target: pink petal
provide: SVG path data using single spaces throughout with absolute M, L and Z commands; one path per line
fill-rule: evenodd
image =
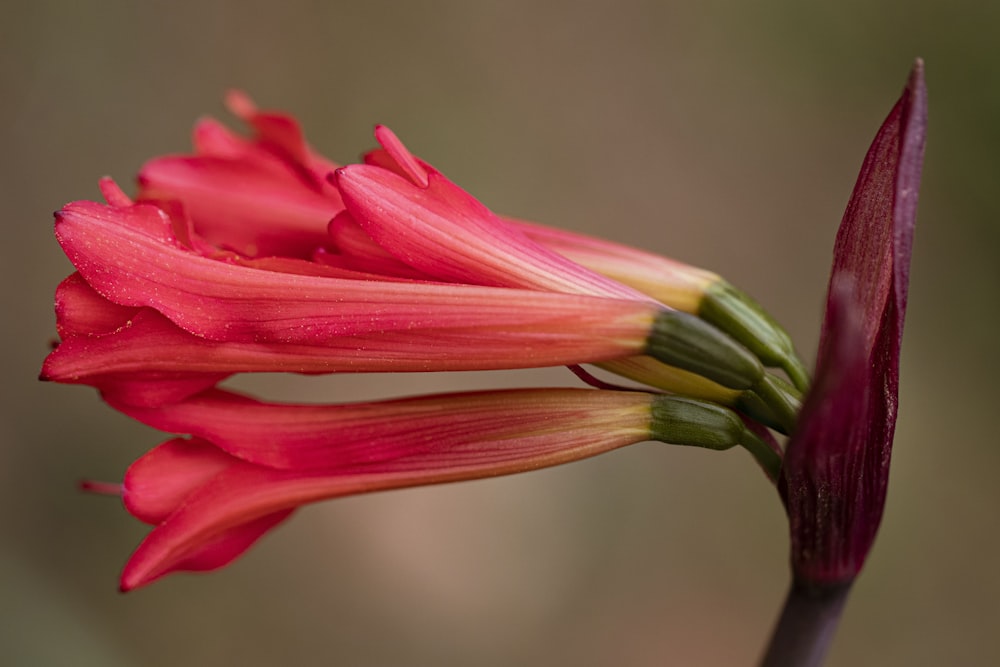
M 56 235 L 68 256 L 90 285 L 111 301 L 124 305 L 153 307 L 190 332 L 219 341 L 337 345 L 344 336 L 411 332 L 401 340 L 455 336 L 491 340 L 525 337 L 530 340 L 586 336 L 608 349 L 617 343 L 619 352 L 642 348 L 658 306 L 651 302 L 635 302 L 518 290 L 322 278 L 259 270 L 202 257 L 185 249 L 172 237 L 170 220 L 161 210 L 147 204 L 119 210 L 86 201 L 67 205 L 57 216 Z
M 178 508 L 189 495 L 222 472 L 242 463 L 203 440 L 178 438 L 166 442 L 153 449 L 130 466 L 123 483 L 123 500 L 126 508 L 133 516 L 147 523 L 156 524 L 164 520 Z
M 329 196 L 337 197 L 335 191 L 328 186 L 327 175 L 340 166 L 317 153 L 306 141 L 304 134 L 297 120 L 289 114 L 274 111 L 266 112 L 259 111 L 251 99 L 243 91 L 229 91 L 226 97 L 226 103 L 232 113 L 254 128 L 256 134 L 255 143 L 285 158 L 291 165 L 308 173 L 311 177 L 311 184 Z
M 428 275 L 450 282 L 532 289 L 633 299 L 649 298 L 639 292 L 591 271 L 537 244 L 500 219 L 481 203 L 440 174 L 418 162 L 386 128 L 381 128 L 381 138 L 387 138 L 386 154 L 398 165 L 394 170 L 368 164 L 347 166 L 336 171 L 336 182 L 349 212 L 375 242 L 400 260 Z
M 397 259 L 373 241 L 347 211 L 343 211 L 332 220 L 328 228 L 330 236 L 341 257 L 348 266 L 382 276 L 389 277 L 429 281 L 431 277 Z
M 409 180 L 418 187 L 427 188 L 429 183 L 427 166 L 418 159 L 405 147 L 392 130 L 385 126 L 379 125 L 375 127 L 375 138 L 384 149 L 385 155 L 388 159 L 382 163 L 399 175 Z M 390 162 L 394 167 L 389 167 Z M 377 161 L 378 157 L 372 160 Z
M 92 384 L 106 392 L 132 380 L 174 377 L 181 384 L 186 376 L 188 384 L 177 387 L 181 394 L 205 388 L 229 374 L 243 372 L 295 372 L 300 373 L 477 370 L 554 366 L 607 359 L 629 354 L 629 345 L 621 342 L 626 332 L 598 321 L 552 320 L 545 329 L 534 327 L 523 330 L 493 331 L 488 327 L 449 331 L 391 332 L 333 338 L 327 345 L 226 342 L 211 341 L 188 334 L 149 309 L 138 312 L 130 327 L 99 338 L 72 336 L 63 341 L 45 360 L 41 378 L 59 382 Z M 114 392 L 128 397 L 127 390 Z
M 343 207 L 339 197 L 314 190 L 302 181 L 302 177 L 278 162 L 235 160 L 207 156 L 158 158 L 146 164 L 140 172 L 141 200 L 175 199 L 181 201 L 194 219 L 197 231 L 210 242 L 248 256 L 275 255 L 309 257 L 314 248 L 324 242 L 326 224 Z
M 55 308 L 59 335 L 63 338 L 73 335 L 99 335 L 112 333 L 130 325 L 131 321 L 139 312 L 140 308 L 117 305 L 103 298 L 89 286 L 78 272 L 74 272 L 57 287 L 55 297 Z
M 203 118 L 196 123 L 193 132 L 193 142 L 197 155 L 231 159 L 259 159 L 263 151 L 250 140 L 237 134 L 218 121 L 210 118 Z
M 365 492 L 494 476 L 525 471 L 581 459 L 645 439 L 649 433 L 649 410 L 616 424 L 608 423 L 599 428 L 582 428 L 563 433 L 552 431 L 547 437 L 524 441 L 496 440 L 474 440 L 454 448 L 418 446 L 408 452 L 403 447 L 396 458 L 357 466 L 327 474 L 271 469 L 244 463 L 234 464 L 218 473 L 212 464 L 206 465 L 206 476 L 211 475 L 201 486 L 187 494 L 174 511 L 149 534 L 130 559 L 122 578 L 124 589 L 133 589 L 168 573 L 187 568 L 192 554 L 199 555 L 206 544 L 212 544 L 246 525 L 311 502 Z M 230 560 L 236 555 L 233 548 L 224 554 Z M 139 492 L 128 489 L 127 494 Z
M 513 226 L 535 242 L 585 267 L 638 290 L 676 309 L 696 314 L 706 288 L 721 279 L 717 274 L 665 257 L 599 238 L 522 220 L 504 217 L 503 221 Z
M 650 405 L 650 396 L 639 392 L 615 392 L 574 389 L 525 389 L 425 396 L 408 399 L 341 405 L 301 405 L 266 403 L 215 389 L 177 403 L 156 408 L 144 408 L 110 401 L 113 407 L 148 425 L 168 432 L 187 433 L 206 439 L 232 455 L 250 462 L 276 468 L 304 470 L 334 469 L 475 447 L 479 441 L 489 441 L 494 448 L 504 442 L 523 451 L 542 445 L 556 434 L 568 447 L 575 438 L 589 438 L 588 431 L 608 427 L 621 429 L 627 414 L 634 414 L 639 431 Z
M 119 588 L 123 593 L 148 584 L 170 573 L 179 571 L 196 572 L 205 572 L 215 570 L 228 565 L 244 553 L 258 540 L 289 517 L 294 510 L 283 510 L 219 532 L 216 536 L 194 547 L 165 569 L 141 572 L 131 560 L 122 573 Z M 142 565 L 141 561 L 134 561 Z

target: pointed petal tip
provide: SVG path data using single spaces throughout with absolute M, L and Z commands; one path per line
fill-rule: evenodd
M 126 194 L 112 177 L 106 176 L 99 179 L 99 187 L 102 195 L 108 205 L 114 207 L 125 207 L 132 206 L 134 203 L 131 197 Z
M 425 189 L 429 186 L 428 172 L 391 129 L 384 125 L 378 124 L 375 128 L 375 138 L 396 163 L 402 175 L 403 175 L 420 188 Z
M 340 167 L 328 173 L 326 178 L 329 183 L 335 187 L 339 189 L 341 181 L 345 174 L 348 167 Z
M 159 571 L 153 570 L 148 567 L 141 569 L 135 568 L 134 555 L 126 564 L 120 576 L 118 588 L 120 593 L 128 593 L 147 586 L 170 574 L 178 570 L 172 569 L 167 569 L 164 571 Z
M 122 594 L 128 593 L 143 585 L 148 582 L 128 580 L 123 575 L 119 582 L 118 588 L 118 592 Z
M 234 115 L 245 121 L 257 113 L 258 109 L 256 105 L 250 96 L 246 92 L 239 89 L 229 89 L 224 96 L 224 103 L 227 109 Z

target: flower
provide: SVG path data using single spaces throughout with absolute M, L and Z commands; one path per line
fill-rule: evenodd
M 259 111 L 245 94 L 232 92 L 226 97 L 230 109 L 256 131 L 252 141 L 238 136 L 211 120 L 200 121 L 195 131 L 196 155 L 158 158 L 147 163 L 140 172 L 140 201 L 181 203 L 199 236 L 219 247 L 234 249 L 244 256 L 292 256 L 367 273 L 408 278 L 444 278 L 441 269 L 444 247 L 433 248 L 439 266 L 428 275 L 401 261 L 370 238 L 345 210 L 340 190 L 330 185 L 328 176 L 338 165 L 316 153 L 307 143 L 297 122 L 287 114 Z M 392 173 L 432 185 L 435 193 L 453 196 L 448 213 L 468 213 L 452 220 L 451 230 L 471 242 L 463 252 L 479 248 L 484 265 L 501 261 L 495 281 L 469 280 L 475 284 L 511 284 L 511 275 L 534 275 L 536 287 L 558 287 L 572 292 L 641 298 L 642 292 L 677 310 L 694 313 L 738 340 L 768 365 L 782 367 L 802 391 L 808 379 L 787 335 L 756 303 L 715 274 L 676 261 L 601 240 L 532 223 L 504 219 L 505 226 L 488 209 L 409 152 L 388 128 L 378 127 L 375 136 L 386 146 L 365 156 L 366 165 L 354 165 L 347 170 L 353 177 L 368 170 L 380 177 Z M 510 262 L 510 249 L 531 255 L 532 262 Z M 398 228 L 380 238 L 391 245 L 400 241 Z M 321 233 L 332 217 L 328 236 Z M 492 239 L 485 249 L 483 232 Z M 503 248 L 496 245 L 501 238 L 509 241 Z M 452 277 L 463 283 L 462 271 Z M 550 266 L 535 267 L 540 260 Z
M 171 439 L 150 451 L 130 467 L 121 489 L 126 508 L 136 517 L 155 526 L 133 555 L 122 574 L 121 588 L 128 591 L 177 570 L 204 571 L 227 565 L 302 504 L 351 494 L 516 473 L 576 460 L 649 439 L 725 450 L 739 443 L 759 455 L 766 450 L 774 474 L 779 458 L 734 413 L 713 404 L 648 393 L 578 389 L 524 389 L 417 397 L 403 400 L 328 406 L 265 403 L 221 390 L 209 390 L 180 402 L 156 408 L 141 408 L 125 403 L 111 403 L 134 418 L 162 430 L 193 434 L 192 439 Z
M 56 235 L 79 270 L 57 289 L 57 325 L 62 341 L 43 365 L 43 379 L 94 384 L 105 389 L 121 381 L 201 376 L 203 382 L 237 372 L 272 371 L 298 372 L 468 370 L 558 365 L 632 354 L 641 349 L 655 318 L 655 307 L 645 303 L 388 279 L 289 257 L 251 259 L 220 251 L 199 236 L 184 213 L 148 203 L 133 204 L 111 181 L 101 183 L 109 205 L 77 201 L 57 213 Z
M 60 296 L 66 313 L 79 311 L 71 302 L 76 299 L 120 315 L 122 307 L 135 309 L 114 330 L 88 331 L 64 318 L 58 325 L 65 339 L 44 364 L 43 378 L 61 381 L 96 383 L 123 373 L 226 373 L 251 370 L 293 370 L 299 372 L 452 370 L 518 368 L 598 362 L 646 353 L 732 388 L 770 396 L 775 392 L 759 361 L 737 343 L 695 317 L 668 308 L 644 296 L 633 298 L 429 282 L 362 274 L 296 258 L 249 258 L 212 248 L 182 211 L 146 203 L 132 203 L 110 182 L 103 183 L 108 204 L 75 201 L 56 215 L 56 237 L 85 284 L 100 296 L 80 297 L 81 281 L 74 278 Z M 779 404 L 777 412 L 788 426 L 792 409 Z M 169 343 L 172 355 L 160 354 Z
M 900 345 L 907 302 L 910 257 L 924 148 L 927 112 L 922 62 L 918 61 L 902 96 L 881 127 L 865 159 L 837 236 L 814 387 L 805 401 L 797 431 L 787 445 L 780 483 L 790 523 L 793 572 L 798 582 L 820 588 L 850 583 L 861 569 L 877 533 L 885 501 L 897 407 Z
M 171 201 L 182 202 L 200 236 L 216 246 L 231 249 L 245 256 L 283 256 L 309 259 L 316 249 L 327 245 L 326 224 L 343 206 L 339 193 L 325 178 L 337 165 L 316 153 L 306 142 L 297 121 L 286 114 L 259 112 L 247 96 L 232 91 L 226 98 L 229 108 L 257 132 L 251 140 L 238 136 L 213 120 L 200 120 L 194 131 L 195 155 L 159 157 L 146 163 L 139 173 L 140 201 L 154 202 Z
M 788 336 L 757 304 L 714 274 L 623 246 L 522 221 L 501 218 L 430 165 L 416 158 L 388 128 L 376 127 L 376 137 L 383 147 L 366 155 L 366 164 L 341 167 L 334 176 L 346 208 L 332 226 L 337 231 L 360 227 L 382 253 L 422 275 L 451 282 L 544 290 L 621 298 L 656 298 L 673 308 L 697 314 L 748 347 L 766 364 L 783 367 L 802 390 L 808 381 Z M 663 361 L 691 371 L 681 359 Z M 627 367 L 614 367 L 618 373 Z
M 234 372 L 283 370 L 299 372 L 463 370 L 536 367 L 593 362 L 638 354 L 650 347 L 669 350 L 678 336 L 659 322 L 667 312 L 653 301 L 616 299 L 536 291 L 383 279 L 373 276 L 349 277 L 334 268 L 287 258 L 283 264 L 232 257 L 209 257 L 194 249 L 201 244 L 189 229 L 179 232 L 165 210 L 150 204 L 124 204 L 113 194 L 114 206 L 81 201 L 67 206 L 57 215 L 57 237 L 78 270 L 57 291 L 57 323 L 62 341 L 43 366 L 43 379 L 101 385 L 103 381 L 166 374 L 227 375 Z M 736 363 L 755 371 L 754 361 L 735 347 Z
M 790 432 L 798 406 L 798 392 L 765 371 L 764 365 L 797 364 L 778 327 L 717 275 L 604 241 L 497 216 L 430 166 L 412 155 L 386 127 L 375 130 L 384 147 L 365 156 L 366 164 L 341 168 L 310 149 L 293 118 L 258 111 L 246 97 L 234 93 L 229 105 L 257 131 L 252 139 L 241 138 L 209 120 L 198 124 L 195 155 L 157 158 L 143 167 L 135 202 L 108 178 L 100 182 L 105 202 L 73 201 L 56 214 L 56 238 L 76 269 L 56 290 L 58 344 L 43 364 L 42 379 L 94 385 L 110 406 L 149 425 L 184 436 L 158 445 L 130 468 L 120 489 L 129 512 L 154 526 L 125 569 L 121 587 L 131 589 L 174 571 L 212 569 L 226 565 L 302 504 L 354 493 L 511 473 L 574 460 L 647 439 L 719 449 L 742 445 L 775 480 L 781 453 L 762 427 L 723 405 L 737 408 L 763 423 Z M 221 390 L 217 384 L 236 373 L 278 371 L 305 373 L 479 370 L 566 365 L 596 364 L 682 396 L 619 388 L 523 390 L 432 396 L 365 404 L 313 406 L 267 403 Z M 655 286 L 635 268 L 655 270 Z

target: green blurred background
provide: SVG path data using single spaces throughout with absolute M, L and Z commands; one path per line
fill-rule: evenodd
M 759 655 L 783 598 L 788 577 L 786 523 L 777 498 L 747 456 L 643 444 L 591 461 L 517 477 L 347 499 L 307 508 L 231 568 L 206 576 L 175 576 L 125 597 L 116 592 L 118 571 L 146 530 L 111 499 L 83 496 L 74 487 L 81 476 L 113 480 L 160 436 L 112 412 L 88 389 L 34 381 L 53 334 L 52 289 L 71 269 L 51 235 L 51 212 L 69 200 L 98 197 L 96 179 L 108 173 L 126 185 L 150 156 L 188 150 L 190 126 L 200 114 L 224 115 L 220 99 L 229 86 L 248 90 L 263 106 L 293 110 L 316 147 L 340 163 L 372 147 L 371 125 L 386 122 L 414 149 L 498 211 L 612 237 L 718 270 L 761 300 L 786 324 L 811 361 L 835 229 L 869 141 L 901 90 L 914 56 L 926 58 L 931 118 L 903 366 L 901 408 L 888 506 L 879 541 L 855 589 L 831 657 L 830 665 L 1000 665 L 997 446 L 994 430 L 998 267 L 1000 72 L 997 46 L 1000 4 L 980 2 L 439 2 L 44 2 L 5 3 L 0 22 L 3 231 L 3 392 L 0 398 L 0 663 L 12 665 L 750 665 Z M 240 382 L 269 396 L 332 401 L 460 388 L 575 382 L 564 370 L 517 373 L 388 377 L 256 378 Z

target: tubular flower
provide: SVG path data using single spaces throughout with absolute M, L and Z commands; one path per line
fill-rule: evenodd
M 214 121 L 200 121 L 194 135 L 196 155 L 158 158 L 146 164 L 140 174 L 140 201 L 179 202 L 188 211 L 200 236 L 219 247 L 232 249 L 244 256 L 291 256 L 358 271 L 396 277 L 445 279 L 441 269 L 449 260 L 446 246 L 434 248 L 431 272 L 422 272 L 374 243 L 345 210 L 340 191 L 327 181 L 336 164 L 319 155 L 307 144 L 296 121 L 286 114 L 260 111 L 241 93 L 231 92 L 226 101 L 232 111 L 256 130 L 252 141 L 236 136 Z M 509 285 L 515 280 L 538 287 L 633 298 L 642 292 L 675 309 L 694 313 L 737 339 L 768 365 L 782 367 L 802 391 L 808 380 L 785 332 L 753 301 L 714 274 L 675 261 L 594 238 L 520 221 L 504 224 L 477 201 L 406 150 L 387 128 L 379 127 L 375 133 L 387 148 L 367 154 L 366 164 L 349 168 L 391 172 L 429 185 L 437 194 L 452 195 L 458 216 L 452 222 L 452 231 L 471 242 L 463 252 L 482 250 L 475 280 L 459 271 L 447 278 L 452 282 Z M 380 236 L 390 246 L 406 242 L 397 232 Z M 485 265 L 500 270 L 490 281 L 480 279 Z M 526 256 L 527 261 L 509 263 L 511 250 Z M 320 233 L 332 217 L 329 237 Z M 514 269 L 524 278 L 511 278 Z
M 905 91 L 881 127 L 867 155 L 838 233 L 814 386 L 803 407 L 797 432 L 788 444 L 780 484 L 790 521 L 793 568 L 797 582 L 821 588 L 849 583 L 860 572 L 879 526 L 885 501 L 897 407 L 900 346 L 907 299 L 910 258 L 924 148 L 927 113 L 922 63 L 918 61 Z
M 617 245 L 578 235 L 550 230 L 540 226 L 501 218 L 434 168 L 413 156 L 388 128 L 378 126 L 375 136 L 384 147 L 365 156 L 367 164 L 343 167 L 335 172 L 335 180 L 348 212 L 339 215 L 335 228 L 344 229 L 353 220 L 382 250 L 402 264 L 434 278 L 447 281 L 625 298 L 653 298 L 650 293 L 662 296 L 670 306 L 706 315 L 767 363 L 785 366 L 801 387 L 806 380 L 788 337 L 758 306 L 709 272 L 683 269 L 678 263 Z M 701 374 L 705 370 L 688 368 L 681 359 L 664 361 Z M 596 271 L 570 259 L 574 254 L 605 273 Z M 624 283 L 608 277 L 609 273 L 624 276 Z M 651 285 L 662 278 L 665 286 L 659 289 Z M 640 289 L 627 285 L 634 281 Z
M 251 140 L 236 135 L 214 120 L 199 121 L 194 133 L 196 155 L 161 157 L 148 162 L 139 173 L 140 201 L 180 201 L 194 221 L 195 230 L 210 243 L 234 250 L 245 256 L 286 256 L 309 259 L 316 249 L 327 245 L 326 222 L 344 208 L 339 193 L 325 178 L 337 165 L 316 153 L 306 142 L 296 120 L 285 114 L 259 112 L 245 95 L 231 92 L 227 98 L 229 108 L 254 129 L 256 136 Z
M 213 389 L 176 404 L 155 408 L 117 405 L 127 414 L 159 429 L 195 434 L 193 438 L 168 440 L 138 460 L 125 476 L 121 494 L 130 513 L 155 527 L 131 558 L 122 575 L 122 590 L 135 588 L 176 570 L 211 570 L 229 563 L 299 506 L 320 500 L 373 491 L 516 473 L 576 460 L 649 439 L 723 450 L 738 445 L 770 452 L 771 472 L 776 474 L 778 457 L 734 414 L 713 404 L 647 393 L 577 389 L 533 389 L 443 395 L 354 405 L 320 406 L 264 403 L 238 395 Z
M 122 588 L 132 589 L 173 571 L 213 569 L 228 564 L 302 504 L 349 494 L 505 474 L 568 462 L 648 439 L 723 450 L 740 444 L 750 452 L 772 480 L 778 478 L 781 453 L 760 423 L 789 433 L 797 414 L 799 394 L 763 369 L 795 358 L 790 347 L 775 353 L 776 328 L 741 295 L 725 307 L 710 308 L 725 281 L 710 273 L 608 242 L 499 217 L 411 153 L 384 127 L 375 132 L 385 148 L 366 155 L 365 164 L 341 169 L 308 146 L 296 122 L 287 115 L 259 112 L 246 97 L 233 93 L 228 104 L 256 131 L 252 140 L 239 137 L 210 120 L 195 129 L 196 154 L 158 158 L 143 166 L 135 202 L 107 178 L 100 185 L 106 203 L 74 201 L 56 214 L 56 238 L 76 269 L 55 292 L 59 343 L 43 364 L 42 379 L 95 386 L 112 407 L 153 427 L 183 436 L 155 448 L 130 467 L 120 491 L 130 513 L 154 526 L 123 573 Z M 315 406 L 266 403 L 218 389 L 219 382 L 244 371 L 309 373 L 484 370 L 594 364 L 678 395 L 620 388 L 523 390 L 432 396 L 364 404 Z
M 114 206 L 81 201 L 67 206 L 57 215 L 56 236 L 78 271 L 59 289 L 57 313 L 62 342 L 44 364 L 43 378 L 79 383 L 131 373 L 174 374 L 282 370 L 302 372 L 462 370 L 537 367 L 590 362 L 638 354 L 647 349 L 670 351 L 677 343 L 661 306 L 650 300 L 629 300 L 545 292 L 399 280 L 387 280 L 294 259 L 246 260 L 230 256 L 206 257 L 203 241 L 156 205 L 123 203 L 120 192 L 105 183 Z M 752 358 L 736 349 L 735 366 L 724 360 L 723 369 L 738 379 L 755 371 Z M 722 338 L 706 344 L 727 345 Z
M 388 280 L 294 258 L 249 259 L 212 249 L 187 218 L 150 204 L 131 204 L 112 184 L 104 183 L 109 205 L 86 202 L 71 203 L 56 215 L 56 237 L 85 282 L 112 305 L 154 310 L 195 339 L 183 337 L 173 345 L 189 350 L 214 343 L 258 350 L 261 358 L 292 352 L 301 372 L 492 369 L 587 363 L 647 353 L 737 389 L 769 390 L 768 378 L 757 360 L 743 348 L 713 328 L 644 297 L 633 299 L 398 279 Z M 64 381 L 88 381 L 82 365 L 91 365 L 91 373 L 118 374 L 129 357 L 116 348 L 125 340 L 134 353 L 153 337 L 168 335 L 164 323 L 152 314 L 128 320 L 132 324 L 104 336 L 66 339 L 45 366 L 43 377 Z M 195 359 L 198 368 L 180 367 L 181 355 L 174 354 L 168 362 L 153 357 L 143 370 L 153 372 L 227 372 L 221 357 Z M 783 424 L 789 425 L 793 409 L 786 406 Z M 257 370 L 274 370 L 263 360 Z M 65 322 L 60 330 L 76 333 Z M 302 364 L 301 357 L 311 357 L 312 364 Z M 118 361 L 101 357 L 110 351 Z

